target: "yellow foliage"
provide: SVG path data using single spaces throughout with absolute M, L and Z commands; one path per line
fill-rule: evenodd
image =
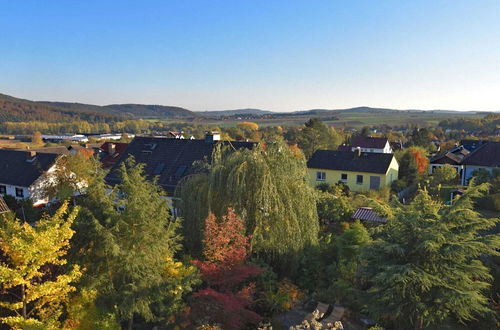
M 257 123 L 253 122 L 239 122 L 237 125 L 237 127 L 243 130 L 246 130 L 255 131 L 259 129 L 259 125 Z
M 52 276 L 52 269 L 56 266 L 65 265 L 67 261 L 64 257 L 69 247 L 69 241 L 75 232 L 70 228 L 78 212 L 77 208 L 70 212 L 66 201 L 52 217 L 45 216 L 32 226 L 17 219 L 11 219 L 7 217 L 0 218 L 0 251 L 5 257 L 4 261 L 0 262 L 0 289 L 8 293 L 4 297 L 5 301 L 0 301 L 1 307 L 11 311 L 17 317 L 0 317 L 0 322 L 15 328 L 35 328 L 41 321 L 46 329 L 59 328 L 58 320 L 68 299 L 69 293 L 76 290 L 71 284 L 78 280 L 82 274 L 78 266 L 73 267 L 65 273 L 56 276 Z M 20 294 L 8 294 L 16 292 Z

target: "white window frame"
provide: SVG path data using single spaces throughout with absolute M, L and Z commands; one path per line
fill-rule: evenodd
M 24 189 L 22 188 L 17 188 L 16 186 L 15 191 L 16 198 L 17 197 L 22 198 L 26 197 L 24 195 Z
M 321 171 L 317 171 L 316 174 L 316 181 L 326 181 L 326 172 Z
M 340 181 L 346 183 L 348 180 L 348 174 L 346 173 L 341 173 L 341 176 Z M 344 179 L 341 177 L 343 176 L 345 175 L 346 178 Z
M 364 183 L 364 176 L 362 175 L 356 175 L 356 184 L 361 185 Z M 361 178 L 361 181 L 359 181 L 359 178 Z

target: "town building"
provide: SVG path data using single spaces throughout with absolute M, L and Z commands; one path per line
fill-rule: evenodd
M 41 205 L 47 203 L 48 199 L 45 193 L 45 186 L 51 175 L 55 170 L 56 162 L 59 155 L 50 153 L 38 153 L 34 151 L 20 151 L 4 149 L 0 149 L 0 196 L 6 195 L 10 195 L 20 200 L 25 199 L 31 199 L 35 206 Z
M 349 145 L 345 145 L 339 146 L 338 151 L 354 151 L 360 148 L 362 152 L 379 153 L 392 153 L 393 151 L 389 142 L 387 138 L 379 137 L 371 137 L 358 136 L 354 137 Z
M 211 132 L 206 134 L 205 139 L 189 139 L 158 137 L 135 137 L 125 150 L 120 156 L 118 160 L 106 177 L 107 182 L 113 185 L 119 183 L 120 179 L 117 170 L 121 165 L 125 161 L 132 155 L 137 163 L 141 163 L 145 165 L 144 170 L 146 175 L 150 178 L 156 177 L 158 185 L 164 189 L 169 197 L 173 196 L 178 183 L 183 178 L 193 172 L 192 166 L 195 161 L 200 161 L 205 159 L 210 160 L 214 147 L 219 143 L 236 149 L 243 148 L 252 149 L 256 143 L 250 142 L 228 141 L 220 141 L 220 133 L 216 132 Z
M 307 163 L 309 176 L 309 180 L 312 186 L 316 186 L 322 183 L 335 184 L 339 182 L 343 182 L 353 191 L 362 191 L 372 189 L 377 189 L 383 186 L 390 186 L 392 182 L 398 179 L 399 164 L 392 153 L 387 153 L 363 152 L 359 149 L 354 152 L 346 151 L 322 150 L 317 150 Z

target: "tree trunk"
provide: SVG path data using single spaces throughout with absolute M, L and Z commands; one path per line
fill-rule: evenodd
M 418 317 L 415 323 L 414 328 L 416 330 L 422 330 L 423 328 L 423 319 L 422 317 Z
M 24 284 L 21 286 L 22 290 L 22 314 L 24 319 L 27 319 L 27 304 L 26 299 L 25 286 Z
M 128 325 L 128 330 L 132 330 L 133 328 L 133 314 L 129 320 Z

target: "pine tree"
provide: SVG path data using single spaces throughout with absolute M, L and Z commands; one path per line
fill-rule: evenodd
M 368 308 L 373 315 L 380 318 L 393 318 L 399 328 L 411 327 L 418 329 L 439 324 L 448 318 L 454 318 L 462 322 L 469 320 L 480 314 L 488 313 L 487 300 L 483 291 L 488 288 L 491 276 L 479 257 L 485 254 L 498 255 L 497 250 L 500 246 L 499 235 L 487 234 L 483 231 L 494 226 L 498 218 L 489 219 L 481 217 L 473 208 L 473 200 L 483 195 L 487 188 L 487 184 L 469 188 L 468 192 L 458 199 L 451 207 L 445 206 L 433 200 L 426 191 L 421 191 L 409 207 L 400 206 L 395 212 L 397 216 L 385 226 L 379 239 L 366 249 L 367 271 L 367 278 L 373 285 L 369 291 L 370 297 Z
M 168 315 L 182 306 L 182 295 L 191 290 L 191 285 L 196 284 L 195 268 L 178 264 L 174 259 L 174 253 L 178 250 L 180 238 L 177 233 L 179 222 L 171 219 L 169 207 L 160 188 L 153 182 L 149 182 L 144 176 L 142 164 L 137 164 L 131 159 L 120 167 L 121 184 L 117 185 L 111 194 L 105 192 L 108 188 L 100 177 L 88 189 L 88 196 L 83 203 L 82 214 L 76 221 L 77 232 L 73 254 L 86 268 L 84 282 L 87 288 L 97 290 L 97 305 L 116 313 L 118 320 L 128 321 L 129 329 L 133 324 L 134 315 L 140 316 L 147 321 L 152 321 Z
M 315 193 L 306 180 L 307 175 L 305 161 L 301 154 L 296 156 L 283 141 L 279 141 L 262 146 L 257 146 L 252 150 L 235 150 L 219 148 L 215 150 L 210 164 L 204 164 L 205 170 L 190 176 L 182 182 L 176 193 L 181 198 L 179 205 L 184 221 L 184 230 L 187 246 L 191 252 L 198 253 L 201 248 L 202 232 L 204 227 L 203 220 L 211 212 L 218 216 L 223 215 L 229 206 L 246 221 L 247 234 L 251 235 L 251 251 L 262 254 L 270 260 L 284 261 L 287 255 L 296 254 L 306 246 L 317 243 L 317 237 L 319 226 L 315 203 Z
M 10 316 L 0 317 L 0 323 L 6 324 L 14 328 L 44 327 L 44 329 L 56 329 L 60 327 L 60 317 L 67 302 L 69 293 L 75 290 L 73 283 L 79 279 L 81 275 L 78 265 L 68 268 L 63 267 L 67 262 L 65 256 L 69 245 L 69 241 L 75 232 L 70 228 L 78 212 L 76 208 L 70 212 L 66 201 L 51 218 L 46 216 L 38 221 L 34 226 L 16 219 L 0 216 L 0 289 L 8 294 L 3 296 L 6 300 L 0 301 L 0 308 L 9 311 Z

